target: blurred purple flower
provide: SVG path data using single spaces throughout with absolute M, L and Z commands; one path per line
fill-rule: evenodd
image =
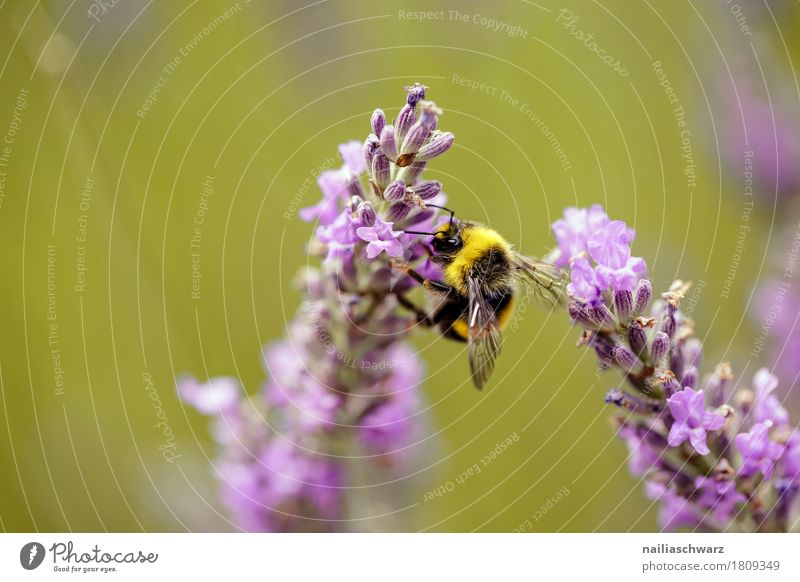
M 362 143 L 356 140 L 351 140 L 340 145 L 338 149 L 340 156 L 344 163 L 342 170 L 347 170 L 349 174 L 359 176 L 367 170 L 362 153 Z
M 800 434 L 796 429 L 787 441 L 781 460 L 782 469 L 781 473 L 784 478 L 797 485 L 800 485 Z
M 338 213 L 335 219 L 330 223 L 319 227 L 317 231 L 317 238 L 322 242 L 328 244 L 335 243 L 339 245 L 352 245 L 358 241 L 357 230 L 362 224 L 352 208 L 346 208 Z
M 725 122 L 721 124 L 721 152 L 731 175 L 741 175 L 743 164 L 752 175 L 753 184 L 759 185 L 755 192 L 772 201 L 777 196 L 779 201 L 796 195 L 800 189 L 800 169 L 796 161 L 800 158 L 800 108 L 797 103 L 794 84 L 786 85 L 782 78 L 773 78 L 772 87 L 767 93 L 760 77 L 751 79 L 742 74 L 736 74 L 732 85 L 730 77 L 721 78 L 716 88 L 717 97 L 723 105 L 719 109 Z
M 333 222 L 340 212 L 339 202 L 348 196 L 348 186 L 353 176 L 359 176 L 365 172 L 365 161 L 363 155 L 363 143 L 356 141 L 349 141 L 339 146 L 339 153 L 344 162 L 341 168 L 334 170 L 328 170 L 320 174 L 317 179 L 317 183 L 323 195 L 322 200 L 316 205 L 300 209 L 298 214 L 302 220 L 309 221 L 317 220 L 320 224 L 327 225 Z
M 330 459 L 320 455 L 312 455 L 293 444 L 277 437 L 269 442 L 261 454 L 259 461 L 264 468 L 265 481 L 270 485 L 264 492 L 263 503 L 271 507 L 285 506 L 287 502 L 293 503 L 300 498 L 314 503 L 320 517 L 330 519 L 336 518 L 338 511 L 338 488 L 343 486 L 343 473 L 340 466 Z
M 619 431 L 619 436 L 626 442 L 629 452 L 629 466 L 630 472 L 634 475 L 639 476 L 643 475 L 655 464 L 659 457 L 658 452 L 646 440 L 647 429 L 641 430 L 629 425 L 623 425 Z
M 391 369 L 391 373 L 380 386 L 376 386 L 371 397 L 372 401 L 371 410 L 363 416 L 359 430 L 361 440 L 370 451 L 377 454 L 385 454 L 402 448 L 411 442 L 415 422 L 414 417 L 418 411 L 419 399 L 416 388 L 422 381 L 423 369 L 413 351 L 404 345 L 397 345 L 392 350 L 387 361 Z M 386 405 L 379 405 L 385 400 Z M 379 366 L 382 362 L 374 362 Z
M 659 522 L 662 527 L 669 530 L 673 530 L 682 527 L 695 527 L 700 521 L 693 505 L 687 503 L 687 500 L 662 483 L 655 481 L 648 481 L 645 486 L 647 497 L 661 502 L 659 513 Z
M 735 482 L 731 480 L 726 480 L 703 476 L 698 476 L 695 481 L 696 493 L 694 499 L 699 506 L 710 511 L 713 517 L 721 524 L 727 524 L 737 512 L 736 507 L 747 500 L 745 495 L 737 491 Z
M 778 270 L 782 278 L 769 280 L 759 285 L 756 297 L 756 308 L 752 314 L 754 322 L 761 328 L 761 332 L 754 342 L 754 353 L 759 354 L 765 350 L 770 362 L 774 362 L 772 371 L 780 377 L 783 383 L 792 386 L 797 381 L 798 375 L 797 363 L 800 358 L 800 293 L 796 293 L 796 287 L 800 285 L 800 277 L 797 270 L 786 272 L 786 262 L 790 257 L 782 254 L 774 263 L 773 269 Z M 776 237 L 776 248 L 794 249 L 800 245 L 800 237 L 796 232 L 796 224 L 792 224 Z M 792 390 L 786 395 L 791 403 L 797 406 L 800 391 Z
M 760 472 L 767 480 L 771 477 L 775 463 L 782 454 L 784 447 L 770 439 L 770 430 L 774 424 L 768 420 L 754 425 L 749 433 L 741 433 L 735 436 L 736 447 L 742 456 L 742 465 L 739 470 L 739 474 L 743 477 L 748 477 Z
M 199 383 L 193 378 L 188 377 L 177 380 L 178 391 L 182 399 L 193 406 L 204 414 L 221 414 L 231 410 L 237 406 L 242 389 L 238 381 L 229 377 L 221 377 L 213 378 L 205 383 Z
M 756 422 L 770 421 L 776 426 L 784 426 L 789 424 L 789 416 L 787 411 L 782 406 L 777 396 L 773 393 L 778 385 L 778 378 L 765 368 L 761 368 L 754 374 L 753 382 L 755 393 L 755 399 L 753 411 L 753 417 Z
M 370 118 L 371 135 L 363 142 L 350 141 L 339 147 L 344 166 L 324 173 L 317 178 L 323 197 L 318 205 L 300 210 L 301 219 L 318 221 L 310 250 L 324 260 L 319 268 L 307 268 L 301 279 L 305 295 L 299 312 L 288 326 L 287 338 L 264 348 L 264 362 L 268 378 L 257 397 L 249 398 L 234 380 L 223 378 L 200 384 L 193 380 L 180 380 L 180 397 L 212 418 L 212 432 L 221 452 L 214 466 L 220 481 L 221 499 L 240 528 L 257 531 L 304 531 L 340 529 L 347 506 L 343 498 L 353 478 L 353 463 L 374 461 L 378 471 L 395 471 L 410 460 L 414 438 L 424 438 L 419 388 L 423 368 L 415 353 L 401 342 L 416 323 L 416 315 L 401 307 L 397 296 L 411 288 L 409 277 L 397 277 L 387 257 L 402 258 L 434 278 L 442 275 L 430 261 L 429 243 L 401 232 L 410 225 L 427 231 L 436 225 L 438 209 L 426 207 L 426 202 L 444 201 L 440 182 L 421 180 L 425 162 L 410 162 L 416 154 L 428 159 L 425 148 L 442 151 L 442 133 L 435 130 L 439 111 L 432 103 L 423 101 L 425 88 L 418 84 L 407 89 L 407 99 L 399 117 L 397 137 L 380 109 Z M 407 208 L 396 222 L 386 221 L 393 204 L 387 188 L 391 182 Z M 403 138 L 407 167 L 390 151 Z M 341 455 L 340 451 L 368 454 L 361 460 L 358 454 Z M 359 465 L 354 472 L 359 476 L 367 471 Z M 389 136 L 383 145 L 376 135 Z M 361 182 L 366 171 L 369 188 Z

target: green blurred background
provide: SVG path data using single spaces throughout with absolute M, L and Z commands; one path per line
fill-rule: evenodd
M 721 167 L 714 131 L 729 121 L 717 111 L 713 79 L 733 58 L 752 58 L 751 44 L 774 54 L 797 54 L 796 38 L 744 35 L 728 4 L 721 2 L 414 2 L 150 2 L 131 0 L 103 3 L 5 0 L 0 6 L 0 133 L 14 128 L 0 208 L 3 270 L 0 341 L 0 523 L 5 531 L 227 529 L 207 460 L 215 454 L 205 418 L 179 403 L 172 379 L 179 374 L 239 376 L 252 393 L 262 384 L 261 344 L 280 337 L 299 300 L 290 280 L 306 260 L 304 249 L 313 227 L 283 213 L 318 201 L 316 188 L 303 188 L 321 164 L 335 164 L 339 142 L 364 138 L 375 106 L 395 115 L 403 99 L 403 85 L 420 80 L 444 111 L 439 127 L 456 133 L 456 147 L 430 166 L 429 177 L 441 180 L 459 215 L 488 222 L 529 254 L 540 254 L 554 244 L 548 227 L 568 205 L 599 203 L 638 230 L 633 253 L 646 257 L 656 288 L 665 288 L 676 276 L 702 283 L 692 315 L 707 346 L 705 367 L 749 353 L 754 332 L 743 311 L 762 268 L 775 208 L 769 201 L 755 207 L 748 243 L 727 298 L 721 295 L 732 264 L 742 214 L 742 173 Z M 566 488 L 567 495 L 533 523 L 533 531 L 644 531 L 656 529 L 655 511 L 627 470 L 623 445 L 614 439 L 603 395 L 618 379 L 599 375 L 591 355 L 574 347 L 578 333 L 563 316 L 531 309 L 506 343 L 491 389 L 452 391 L 469 374 L 460 346 L 418 335 L 430 376 L 424 387 L 440 439 L 415 499 L 466 470 L 511 433 L 521 438 L 482 472 L 451 492 L 406 511 L 396 528 L 442 531 L 512 531 Z M 652 62 L 659 61 L 686 115 L 697 181 L 690 188 L 677 120 Z M 192 298 L 191 230 L 208 176 L 214 181 L 202 227 L 199 298 Z M 149 377 L 175 436 L 177 462 L 164 462 Z M 573 32 L 593 33 L 598 46 L 621 62 L 627 77 L 605 64 Z M 774 28 L 769 11 L 750 7 L 748 25 Z M 443 10 L 434 20 L 414 21 L 409 12 Z M 797 22 L 795 13 L 780 6 L 774 18 Z M 157 99 L 139 115 L 149 93 L 160 83 Z M 563 7 L 580 17 L 566 29 Z M 494 30 L 482 16 L 512 26 Z M 459 79 L 486 84 L 473 90 Z

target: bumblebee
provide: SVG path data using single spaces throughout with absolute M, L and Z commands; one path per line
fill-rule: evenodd
M 474 384 L 480 390 L 487 383 L 495 367 L 495 361 L 501 350 L 501 330 L 509 324 L 516 307 L 522 290 L 526 288 L 553 303 L 560 301 L 563 294 L 564 280 L 555 273 L 552 264 L 522 255 L 498 232 L 481 224 L 456 220 L 453 211 L 438 206 L 450 214 L 450 220 L 432 232 L 404 231 L 409 234 L 432 236 L 432 261 L 442 266 L 443 281 L 436 281 L 426 278 L 405 264 L 395 263 L 397 267 L 406 273 L 433 295 L 441 299 L 431 313 L 416 308 L 406 297 L 400 296 L 398 301 L 416 312 L 420 324 L 430 327 L 436 326 L 444 336 L 468 344 L 468 357 Z

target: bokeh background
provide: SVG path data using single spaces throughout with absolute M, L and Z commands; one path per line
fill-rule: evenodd
M 601 204 L 638 231 L 633 253 L 645 257 L 656 289 L 678 277 L 696 282 L 689 311 L 706 346 L 705 373 L 718 361 L 730 360 L 746 382 L 758 366 L 784 367 L 782 394 L 790 399 L 797 361 L 771 330 L 763 350 L 753 350 L 763 324 L 757 301 L 762 284 L 780 279 L 798 224 L 794 199 L 799 94 L 793 59 L 800 58 L 798 2 L 512 1 L 501 2 L 189 1 L 1 1 L 0 9 L 0 230 L 4 281 L 0 291 L 0 527 L 6 531 L 110 530 L 229 530 L 208 464 L 215 452 L 204 417 L 180 403 L 173 384 L 178 374 L 237 376 L 252 393 L 265 381 L 260 346 L 281 336 L 300 300 L 290 281 L 307 259 L 304 248 L 314 227 L 296 218 L 296 208 L 317 203 L 314 178 L 321 166 L 338 166 L 337 144 L 364 137 L 375 106 L 395 115 L 407 84 L 420 80 L 444 111 L 440 126 L 456 134 L 456 147 L 432 165 L 428 177 L 441 180 L 459 215 L 490 223 L 528 254 L 542 254 L 554 244 L 549 226 L 569 205 Z M 408 482 L 415 504 L 390 524 L 355 524 L 352 529 L 511 531 L 536 514 L 533 531 L 651 531 L 657 528 L 654 507 L 627 471 L 625 448 L 614 437 L 602 396 L 618 379 L 599 375 L 592 355 L 574 347 L 578 333 L 564 317 L 531 308 L 505 344 L 493 384 L 483 394 L 466 387 L 468 372 L 462 346 L 419 334 L 429 375 L 424 387 L 437 446 L 428 449 L 424 472 Z M 520 438 L 479 474 L 428 502 L 424 493 L 452 481 L 510 435 Z M 165 462 L 153 393 L 174 436 L 176 460 Z M 192 223 L 200 212 L 204 221 L 198 255 L 192 262 Z M 753 190 L 747 190 L 745 151 L 754 150 Z

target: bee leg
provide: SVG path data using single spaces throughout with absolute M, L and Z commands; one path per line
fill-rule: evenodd
M 421 308 L 413 303 L 413 302 L 403 295 L 398 294 L 396 297 L 398 302 L 404 307 L 411 311 L 416 315 L 418 323 L 424 327 L 431 327 L 434 323 L 433 318 L 435 314 L 430 314 L 426 312 Z
M 451 292 L 452 288 L 446 284 L 428 279 L 413 269 L 407 264 L 402 262 L 392 261 L 391 266 L 404 272 L 423 286 L 426 290 L 440 294 L 447 294 Z

